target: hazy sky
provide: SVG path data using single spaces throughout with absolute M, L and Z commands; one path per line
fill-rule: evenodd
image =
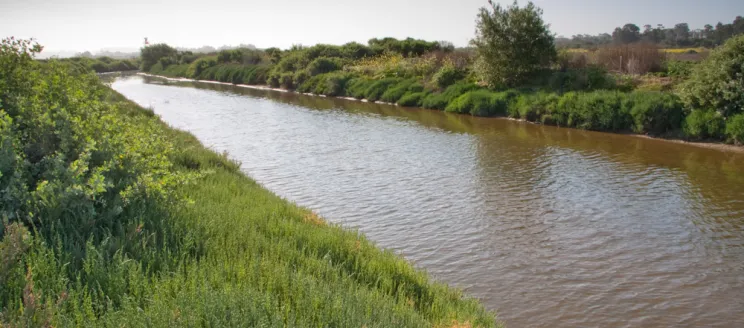
M 153 42 L 165 42 L 172 45 L 188 47 L 232 45 L 243 43 L 264 47 L 277 46 L 283 48 L 296 44 L 312 45 L 318 43 L 341 44 L 352 40 L 364 43 L 372 37 L 412 37 L 430 40 L 449 40 L 460 46 L 465 45 L 474 34 L 475 18 L 478 8 L 487 4 L 487 0 L 378 0 L 356 1 L 320 0 L 268 0 L 264 1 L 188 0 L 113 1 L 101 0 L 0 0 L 0 36 L 34 37 L 50 51 L 116 49 L 136 50 L 140 47 L 145 36 Z M 744 0 L 534 0 L 533 2 L 544 10 L 544 19 L 550 24 L 554 33 L 566 36 L 582 33 L 593 34 L 610 31 L 629 22 L 639 24 L 663 24 L 668 27 L 680 22 L 688 22 L 692 28 L 699 28 L 708 23 L 715 25 L 719 21 L 730 23 L 738 15 L 744 15 Z

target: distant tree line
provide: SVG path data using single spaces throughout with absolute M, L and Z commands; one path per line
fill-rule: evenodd
M 615 29 L 611 34 L 605 33 L 594 35 L 583 34 L 575 35 L 570 38 L 556 38 L 556 45 L 560 47 L 577 48 L 589 48 L 612 44 L 622 45 L 642 42 L 656 44 L 663 47 L 705 47 L 710 48 L 721 45 L 727 40 L 735 35 L 744 34 L 744 20 L 743 16 L 737 16 L 732 23 L 728 24 L 719 23 L 714 26 L 707 24 L 701 29 L 691 29 L 688 23 L 682 23 L 676 24 L 672 27 L 666 27 L 661 24 L 654 26 L 647 24 L 640 27 L 635 24 L 629 23 Z

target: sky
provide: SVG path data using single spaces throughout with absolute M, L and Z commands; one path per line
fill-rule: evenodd
M 191 47 L 253 44 L 260 48 L 273 47 L 287 48 L 294 44 L 312 45 L 318 43 L 341 44 L 351 41 L 364 43 L 374 37 L 416 38 L 451 41 L 457 46 L 464 46 L 474 36 L 476 15 L 480 7 L 487 5 L 487 0 L 379 0 L 357 1 L 323 0 L 244 0 L 238 1 L 216 0 L 141 0 L 121 1 L 97 0 L 0 0 L 0 37 L 14 36 L 24 38 L 35 38 L 49 52 L 114 50 L 137 51 L 147 36 L 152 43 L 164 42 L 177 47 Z M 628 0 L 620 1 L 598 0 L 533 0 L 535 4 L 544 10 L 544 18 L 556 35 L 569 37 L 575 34 L 611 33 L 614 28 L 631 22 L 641 26 L 645 24 L 672 26 L 685 21 L 694 29 L 719 22 L 730 23 L 738 15 L 744 16 L 744 0 Z M 510 0 L 497 0 L 503 4 L 512 4 Z

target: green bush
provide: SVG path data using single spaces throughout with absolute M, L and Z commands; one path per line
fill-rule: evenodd
M 631 128 L 631 120 L 628 108 L 624 106 L 625 98 L 625 94 L 615 91 L 595 91 L 585 93 L 571 92 L 567 93 L 562 96 L 550 118 L 555 123 L 559 125 L 589 130 L 612 131 L 626 130 Z
M 294 75 L 291 73 L 284 73 L 279 76 L 279 86 L 285 89 L 290 90 L 294 89 Z
M 694 110 L 686 117 L 683 128 L 686 135 L 694 139 L 703 139 L 710 138 L 719 139 L 723 134 L 725 126 L 723 117 L 718 112 L 711 110 Z
M 463 79 L 466 75 L 462 71 L 457 69 L 454 65 L 443 65 L 434 75 L 432 79 L 439 89 L 443 89 L 455 83 L 459 80 Z
M 391 86 L 381 95 L 380 100 L 386 102 L 395 103 L 408 92 L 409 92 L 416 82 L 415 80 L 409 80 L 405 80 Z M 417 84 L 413 91 L 421 91 L 423 87 Z
M 450 86 L 441 93 L 434 93 L 430 94 L 423 100 L 422 104 L 424 108 L 431 109 L 445 110 L 447 105 L 463 94 L 470 91 L 476 90 L 482 88 L 473 83 L 457 83 Z
M 388 88 L 400 82 L 401 80 L 397 78 L 387 78 L 375 81 L 365 90 L 364 95 L 367 100 L 372 101 L 376 101 L 380 99 L 382 95 L 386 92 Z
M 310 62 L 307 67 L 307 71 L 310 76 L 332 72 L 341 69 L 343 64 L 338 58 L 319 57 Z
M 626 103 L 633 120 L 632 130 L 637 133 L 646 133 L 659 134 L 680 128 L 684 117 L 683 107 L 679 98 L 675 95 L 669 93 L 657 92 L 634 92 L 629 94 Z
M 445 111 L 449 112 L 464 113 L 468 113 L 474 116 L 489 116 L 502 115 L 505 113 L 509 103 L 515 94 L 512 92 L 502 92 L 496 93 L 485 90 L 470 91 L 460 96 L 448 104 Z
M 365 98 L 366 91 L 375 81 L 363 77 L 354 78 L 349 81 L 347 89 L 347 95 L 357 99 L 361 99 Z
M 689 108 L 698 109 L 705 109 L 710 108 L 719 111 L 725 118 L 742 112 L 744 108 L 744 63 L 744 35 L 739 35 L 731 38 L 722 46 L 712 51 L 709 57 L 695 67 L 687 81 L 680 86 L 680 96 Z
M 689 78 L 693 70 L 697 63 L 692 61 L 669 60 L 665 63 L 666 65 L 666 72 L 669 77 L 684 79 Z
M 217 61 L 215 57 L 210 56 L 208 57 L 203 57 L 199 58 L 190 64 L 188 69 L 187 74 L 189 78 L 199 78 L 206 69 L 213 67 L 217 65 Z
M 527 94 L 523 94 L 519 96 L 513 106 L 509 106 L 508 111 L 508 116 L 516 118 L 521 118 L 529 121 L 545 123 L 553 123 L 548 119 L 553 111 L 554 112 L 560 98 L 557 94 L 553 93 L 539 92 L 540 93 Z
M 726 125 L 726 134 L 731 141 L 737 144 L 741 144 L 744 143 L 744 114 L 739 114 L 728 118 Z
M 410 107 L 421 107 L 423 100 L 427 94 L 426 92 L 414 92 L 412 93 L 408 93 L 406 94 L 398 100 L 397 104 L 401 106 Z

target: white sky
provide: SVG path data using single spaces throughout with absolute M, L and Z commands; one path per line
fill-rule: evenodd
M 313 1 L 281 0 L 258 1 L 254 0 L 233 1 L 221 0 L 202 1 L 184 0 L 121 1 L 93 0 L 0 0 L 0 37 L 13 36 L 26 38 L 34 37 L 49 51 L 97 51 L 101 49 L 136 51 L 146 36 L 153 42 L 164 42 L 173 46 L 190 47 L 253 44 L 261 48 L 273 46 L 285 48 L 297 43 L 308 45 L 319 43 L 341 44 L 350 41 L 365 42 L 372 37 L 412 37 L 430 40 L 449 40 L 460 46 L 465 45 L 474 34 L 475 18 L 478 8 L 487 4 L 486 0 L 382 0 L 360 1 L 318 0 Z M 744 0 L 626 0 L 621 2 L 601 0 L 534 0 L 535 4 L 544 9 L 544 17 L 556 34 L 568 36 L 580 33 L 611 32 L 613 28 L 631 22 L 640 25 L 661 23 L 671 27 L 674 23 L 688 22 L 692 28 L 698 28 L 707 23 L 730 22 L 738 15 L 744 15 Z

